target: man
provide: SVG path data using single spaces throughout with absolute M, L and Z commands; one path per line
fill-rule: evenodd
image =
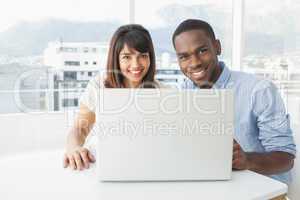
M 172 40 L 178 59 L 181 70 L 188 79 L 181 88 L 195 89 L 200 88 L 231 89 L 234 91 L 235 105 L 235 129 L 232 168 L 240 170 L 248 169 L 271 177 L 288 184 L 291 179 L 289 171 L 293 166 L 296 150 L 291 129 L 290 128 L 289 116 L 286 114 L 283 102 L 276 88 L 270 81 L 257 79 L 254 75 L 229 70 L 225 63 L 218 61 L 218 57 L 221 53 L 221 46 L 220 41 L 216 39 L 213 29 L 208 23 L 200 20 L 190 19 L 181 23 L 174 32 Z

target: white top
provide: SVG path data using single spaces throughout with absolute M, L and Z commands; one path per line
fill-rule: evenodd
M 83 171 L 74 171 L 62 168 L 62 163 L 63 151 L 58 151 L 54 152 L 43 152 L 0 159 L 0 198 L 7 200 L 25 199 L 36 200 L 70 199 L 75 200 L 89 199 L 90 200 L 128 200 L 161 200 L 169 199 L 176 200 L 197 200 L 201 199 L 236 200 L 264 200 L 273 198 L 283 194 L 287 193 L 287 185 L 280 182 L 253 172 L 247 171 L 237 171 L 233 172 L 232 180 L 228 181 L 213 181 L 172 182 L 98 182 L 95 172 L 95 165 L 92 165 L 91 169 Z
M 104 78 L 100 75 L 98 75 L 89 81 L 89 82 L 83 94 L 80 99 L 80 103 L 85 105 L 91 111 L 96 112 L 96 107 L 98 100 L 98 98 L 99 90 L 104 88 Z M 155 82 L 158 86 L 158 88 L 170 88 L 170 86 L 160 83 L 159 81 L 155 80 Z
M 104 75 L 98 75 L 89 81 L 89 82 L 85 90 L 80 99 L 80 104 L 82 104 L 86 106 L 89 110 L 95 113 L 96 113 L 97 105 L 99 105 L 100 96 L 100 90 L 104 88 L 105 88 L 104 83 Z M 94 126 L 87 138 L 84 145 L 92 151 L 94 152 L 96 151 L 97 137 L 95 137 L 99 131 L 99 127 L 98 126 Z M 155 81 L 156 85 L 161 89 L 171 88 L 171 86 L 163 84 L 156 80 Z M 96 114 L 96 121 L 98 120 Z

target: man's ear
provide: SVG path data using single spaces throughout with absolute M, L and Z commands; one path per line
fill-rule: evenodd
M 220 40 L 216 39 L 214 43 L 214 45 L 216 52 L 217 55 L 221 55 L 222 50 L 221 49 L 221 45 Z

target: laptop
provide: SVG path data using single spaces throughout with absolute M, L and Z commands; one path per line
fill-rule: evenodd
M 97 175 L 99 180 L 104 181 L 178 181 L 201 180 L 227 180 L 231 179 L 234 123 L 233 91 L 229 90 L 216 90 L 212 89 L 204 90 L 153 89 L 104 89 L 99 92 L 96 115 L 97 137 Z

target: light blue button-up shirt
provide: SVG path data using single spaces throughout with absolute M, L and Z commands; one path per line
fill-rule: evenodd
M 227 68 L 223 62 L 219 62 L 219 66 L 222 68 L 222 72 L 219 78 L 213 86 L 213 88 L 220 89 L 231 89 L 234 91 L 235 113 L 235 139 L 241 146 L 245 152 L 262 152 L 281 151 L 296 155 L 296 148 L 290 126 L 290 120 L 285 108 L 283 101 L 275 85 L 271 81 L 260 79 L 251 74 L 236 71 L 232 71 Z M 284 173 L 271 175 L 270 177 L 288 184 L 291 180 L 291 175 L 289 171 Z M 195 89 L 200 88 L 189 79 L 182 84 L 182 89 Z

